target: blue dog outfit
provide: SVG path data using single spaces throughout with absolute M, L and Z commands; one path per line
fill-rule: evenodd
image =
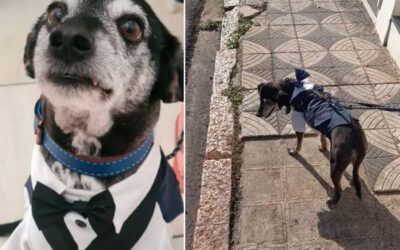
M 351 126 L 352 122 L 352 119 L 355 119 L 351 113 L 338 103 L 330 102 L 323 98 L 321 96 L 315 89 L 315 85 L 308 81 L 309 75 L 305 70 L 296 69 L 296 79 L 298 80 L 289 82 L 295 86 L 291 99 L 291 104 L 294 110 L 292 117 L 292 123 L 293 129 L 297 132 L 305 133 L 306 125 L 307 124 L 312 128 L 318 131 L 323 135 L 328 136 L 332 130 L 338 126 L 344 125 Z

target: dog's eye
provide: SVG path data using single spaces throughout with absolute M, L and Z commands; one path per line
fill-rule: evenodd
M 64 11 L 59 7 L 52 9 L 48 14 L 48 22 L 50 25 L 54 25 L 61 22 L 64 16 Z
M 123 37 L 129 41 L 131 42 L 135 42 L 139 41 L 142 37 L 142 31 L 140 26 L 137 21 L 131 20 L 130 20 L 123 22 L 120 26 L 120 30 Z

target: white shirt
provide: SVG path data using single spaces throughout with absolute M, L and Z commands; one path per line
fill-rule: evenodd
M 291 119 L 292 121 L 292 128 L 293 128 L 295 132 L 304 133 L 306 130 L 306 121 L 304 117 L 304 113 L 303 113 L 293 110 Z M 299 94 L 304 91 L 307 90 L 313 89 L 314 85 L 314 84 L 309 82 L 309 78 L 307 78 L 303 80 L 303 86 L 299 88 L 295 86 L 293 93 L 291 97 L 291 101 Z
M 160 166 L 161 156 L 160 147 L 156 143 L 152 148 L 148 156 L 136 173 L 118 183 L 113 185 L 108 189 L 112 196 L 116 207 L 113 222 L 117 233 L 119 233 L 124 222 L 140 204 L 150 190 L 158 172 Z M 71 202 L 79 200 L 88 201 L 99 192 L 88 191 L 68 188 L 55 176 L 47 165 L 40 151 L 40 147 L 35 145 L 33 152 L 31 170 L 31 177 L 33 189 L 38 181 L 63 196 L 66 201 Z M 38 228 L 34 220 L 28 198 L 25 192 L 26 204 L 26 210 L 23 221 L 21 222 L 5 244 L 1 248 L 1 250 L 50 250 L 51 248 L 43 234 Z M 172 250 L 171 240 L 172 236 L 168 225 L 163 218 L 159 205 L 157 203 L 152 217 L 144 233 L 132 249 L 139 250 Z M 85 249 L 97 236 L 89 223 L 88 219 L 75 212 L 70 212 L 65 215 L 64 220 L 75 241 L 80 249 Z M 85 223 L 85 227 L 79 227 L 77 221 Z

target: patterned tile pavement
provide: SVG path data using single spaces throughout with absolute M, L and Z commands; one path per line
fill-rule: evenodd
M 258 106 L 258 98 L 255 89 L 260 82 L 272 81 L 294 76 L 294 68 L 298 67 L 306 69 L 311 75 L 311 81 L 315 83 L 325 85 L 331 93 L 346 100 L 394 105 L 400 107 L 400 71 L 385 47 L 381 45 L 371 20 L 361 2 L 356 0 L 328 0 L 321 1 L 313 0 L 273 0 L 268 3 L 266 11 L 253 20 L 258 26 L 254 25 L 243 39 L 242 52 L 242 85 L 244 92 L 243 110 L 241 119 L 242 125 L 242 133 L 243 137 L 275 136 L 293 134 L 290 121 L 290 116 L 286 116 L 283 111 L 278 111 L 266 120 L 255 116 Z M 367 110 L 353 112 L 359 119 L 366 132 L 369 144 L 369 148 L 365 163 L 368 180 L 374 191 L 389 191 L 400 190 L 400 117 L 397 113 Z

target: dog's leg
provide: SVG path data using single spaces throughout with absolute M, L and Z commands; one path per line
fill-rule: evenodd
M 331 209 L 333 209 L 338 202 L 340 198 L 342 189 L 340 184 L 342 173 L 340 170 L 340 166 L 338 166 L 337 162 L 331 160 L 331 172 L 330 176 L 334 186 L 334 193 L 333 198 L 328 200 L 327 203 L 328 207 Z
M 361 200 L 362 198 L 361 188 L 361 184 L 359 178 L 359 168 L 363 160 L 363 157 L 361 157 L 357 159 L 353 162 L 353 177 L 350 184 L 355 187 L 356 193 L 359 199 Z
M 331 174 L 330 174 L 332 182 L 334 186 L 334 193 L 333 198 L 327 201 L 328 207 L 331 209 L 333 209 L 340 199 L 342 190 L 341 185 L 341 180 L 343 173 L 348 165 L 351 161 L 351 160 L 345 157 L 345 152 L 342 152 L 342 149 L 333 147 L 332 148 L 330 164 L 331 170 Z
M 294 155 L 301 151 L 303 138 L 304 134 L 305 133 L 297 132 L 296 131 L 296 136 L 297 140 L 296 145 L 294 148 L 290 148 L 289 147 L 288 152 L 290 155 Z
M 327 149 L 327 140 L 325 136 L 321 134 L 320 136 L 320 140 L 321 144 L 319 146 L 319 151 L 321 152 L 325 152 Z

